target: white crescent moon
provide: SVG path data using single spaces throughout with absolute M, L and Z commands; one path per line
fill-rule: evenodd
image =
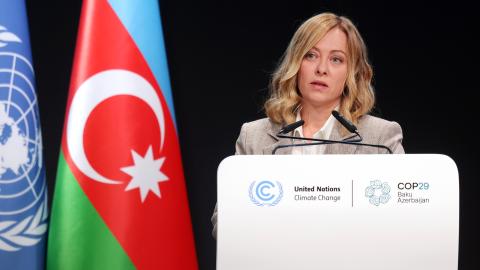
M 119 184 L 123 182 L 107 178 L 95 171 L 87 159 L 84 150 L 83 135 L 86 122 L 93 109 L 101 102 L 111 97 L 119 95 L 128 95 L 136 97 L 142 100 L 151 107 L 157 119 L 160 129 L 160 151 L 163 147 L 165 130 L 164 125 L 164 117 L 160 100 L 155 90 L 150 83 L 141 76 L 130 71 L 118 69 L 113 69 L 97 73 L 83 82 L 77 90 L 72 100 L 68 116 L 66 132 L 67 132 L 67 147 L 73 161 L 80 171 L 92 179 L 107 184 Z

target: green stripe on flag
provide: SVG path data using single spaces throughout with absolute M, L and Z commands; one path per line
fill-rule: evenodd
M 136 269 L 130 259 L 97 212 L 80 186 L 70 170 L 64 158 L 62 150 L 60 152 L 59 165 L 57 173 L 57 177 L 51 216 L 48 242 L 47 259 L 47 269 L 52 270 L 70 270 L 77 269 L 82 270 L 87 269 L 92 270 L 99 269 L 103 270 L 110 269 L 120 270 L 125 269 Z

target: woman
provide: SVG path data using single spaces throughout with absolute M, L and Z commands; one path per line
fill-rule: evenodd
M 397 123 L 366 115 L 374 107 L 374 94 L 371 82 L 373 73 L 368 61 L 366 47 L 358 31 L 351 21 L 347 18 L 330 13 L 323 13 L 309 19 L 300 26 L 294 35 L 278 67 L 274 73 L 270 87 L 270 96 L 265 104 L 266 118 L 247 123 L 242 126 L 239 138 L 236 143 L 236 154 L 270 154 L 278 146 L 292 143 L 291 139 L 283 139 L 276 136 L 283 126 L 304 119 L 304 124 L 288 135 L 299 137 L 334 140 L 341 140 L 354 136 L 331 115 L 333 110 L 337 110 L 346 118 L 355 124 L 363 139 L 362 143 L 388 146 L 394 153 L 405 153 L 401 143 L 403 138 L 401 128 Z M 323 145 L 281 148 L 275 153 L 280 154 L 369 154 L 386 153 L 383 148 L 344 144 L 323 144 Z M 212 220 L 214 227 L 214 235 L 216 235 L 216 208 Z

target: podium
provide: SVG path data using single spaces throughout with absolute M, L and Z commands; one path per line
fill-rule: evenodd
M 458 172 L 454 161 L 447 156 L 430 154 L 420 155 L 333 155 L 231 156 L 222 161 L 218 169 L 218 205 L 217 270 L 320 269 L 366 269 L 450 270 L 458 268 L 459 214 L 459 193 Z

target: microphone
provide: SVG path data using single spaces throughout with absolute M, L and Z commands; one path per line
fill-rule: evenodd
M 280 134 L 286 134 L 292 131 L 301 126 L 303 126 L 304 122 L 304 120 L 300 120 L 296 122 L 295 122 L 284 127 L 277 133 Z
M 347 130 L 352 133 L 357 133 L 357 129 L 355 125 L 349 121 L 338 112 L 339 111 L 334 110 L 333 109 L 332 114 Z
M 341 144 L 358 145 L 372 147 L 382 148 L 387 150 L 391 154 L 393 153 L 391 149 L 384 145 L 366 144 L 361 142 L 363 139 L 359 133 L 355 125 L 342 116 L 339 112 L 334 110 L 332 114 L 340 123 L 343 126 L 350 132 L 355 134 L 355 135 L 344 139 L 340 141 L 336 140 L 329 140 L 310 138 L 305 138 L 293 136 L 285 135 L 290 132 L 303 125 L 304 121 L 302 120 L 295 122 L 284 127 L 275 135 L 280 138 L 284 138 L 302 140 L 313 141 L 313 143 L 307 143 L 280 145 L 276 146 L 271 153 L 274 155 L 278 149 L 289 147 L 311 146 L 315 145 L 330 144 L 334 144 L 338 143 Z M 358 136 L 358 139 L 352 139 Z
M 344 127 L 350 132 L 353 133 L 357 134 L 356 135 L 349 138 L 345 139 L 346 140 L 350 139 L 356 136 L 360 137 L 359 138 L 358 140 L 351 140 L 353 141 L 360 142 L 364 139 L 362 137 L 358 132 L 358 130 L 356 126 L 348 120 L 336 110 L 334 110 L 333 109 L 332 114 L 342 125 Z

